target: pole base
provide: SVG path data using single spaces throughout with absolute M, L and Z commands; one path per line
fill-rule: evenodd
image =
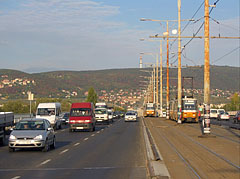
M 197 137 L 201 138 L 216 138 L 216 136 L 211 134 L 203 134 Z

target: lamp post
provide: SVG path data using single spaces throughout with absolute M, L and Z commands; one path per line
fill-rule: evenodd
M 160 105 L 160 113 L 158 114 L 162 115 L 162 105 L 163 107 L 162 100 L 162 95 L 163 91 L 162 93 L 163 88 L 162 81 L 162 66 L 163 68 L 162 63 L 162 40 L 154 40 L 141 38 L 140 41 L 145 41 L 156 42 L 160 42 L 160 48 L 159 46 L 160 52 L 160 59 L 159 61 L 158 62 L 158 57 L 156 54 L 156 66 L 157 64 L 156 72 L 157 70 L 156 75 L 156 92 L 157 94 L 156 93 L 157 100 L 156 98 L 157 104 L 157 109 L 159 109 L 159 103 Z M 159 65 L 159 62 L 160 61 L 160 87 L 159 86 L 159 73 L 158 69 Z M 160 96 L 160 101 L 159 99 Z M 159 91 L 159 87 L 160 89 Z
M 154 80 L 153 86 L 154 84 L 154 95 L 152 96 L 154 96 L 153 100 L 154 98 L 153 102 L 157 104 L 157 108 L 159 105 L 159 95 L 158 97 L 159 91 L 159 74 L 158 70 L 159 66 L 158 61 L 158 54 L 156 54 L 149 52 L 142 52 L 139 54 L 146 55 L 150 55 L 156 59 L 156 64 L 157 65 L 153 64 L 153 75 L 154 79 L 153 82 Z M 145 39 L 139 39 L 143 41 Z
M 167 40 L 167 83 L 166 88 L 167 92 L 166 99 L 167 106 L 166 108 L 167 110 L 166 114 L 166 118 L 169 119 L 169 93 L 170 95 L 169 88 L 169 26 L 169 22 L 174 22 L 178 21 L 179 27 L 179 28 L 180 29 L 180 21 L 193 21 L 192 19 L 180 20 L 180 12 L 181 2 L 182 1 L 178 0 L 178 9 L 179 9 L 178 13 L 179 15 L 178 20 L 159 20 L 151 19 L 141 18 L 140 21 L 148 21 L 163 22 L 161 21 L 166 22 L 167 26 L 167 31 L 163 34 L 163 38 L 166 38 Z M 178 95 L 180 100 L 178 101 L 181 101 L 182 96 L 180 95 L 181 91 L 181 78 L 182 77 L 178 78 Z M 178 76 L 181 76 L 181 58 L 182 57 L 178 58 L 178 65 L 180 68 L 178 70 Z M 180 42 L 180 30 L 179 30 L 178 35 L 179 42 Z M 181 45 L 180 43 L 177 45 L 179 45 L 180 51 L 181 49 Z M 181 56 L 181 50 L 180 52 L 179 55 Z M 181 102 L 180 103 L 181 105 Z

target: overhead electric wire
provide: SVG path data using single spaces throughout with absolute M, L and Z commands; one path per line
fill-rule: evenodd
M 185 48 L 194 38 L 199 32 L 203 26 L 204 24 L 204 22 L 203 22 L 197 31 L 193 36 L 194 37 L 190 39 L 184 46 L 184 47 L 181 52 L 182 54 L 182 52 Z M 214 8 L 215 7 L 212 7 L 209 13 L 209 15 L 210 15 Z M 215 5 L 221 0 L 217 0 L 214 4 Z
M 193 19 L 198 12 L 202 7 L 204 5 L 205 1 L 203 1 L 203 2 L 199 7 L 192 17 L 190 18 Z M 188 21 L 188 23 L 186 24 L 181 32 L 181 35 L 187 27 L 191 22 L 192 21 Z M 169 45 L 172 46 L 174 44 L 177 39 L 178 38 L 174 39 L 174 41 Z
M 212 62 L 213 65 L 214 63 L 229 55 L 235 51 L 240 48 L 240 46 L 232 50 L 226 54 L 221 57 L 220 57 Z
M 202 28 L 204 26 L 204 22 L 203 22 L 197 31 L 193 36 L 183 47 L 184 47 L 181 51 L 181 55 L 182 53 L 185 48 L 194 38 L 195 36 L 196 38 L 196 36 Z M 210 15 L 214 8 L 213 6 L 209 12 L 209 16 Z M 221 0 L 216 0 L 218 1 L 214 2 L 215 7 L 216 5 L 216 4 Z M 175 62 L 179 59 L 177 59 L 171 64 L 177 63 Z

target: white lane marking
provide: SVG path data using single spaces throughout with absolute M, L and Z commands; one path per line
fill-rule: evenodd
M 61 152 L 58 154 L 62 154 L 70 150 L 68 149 L 66 149 Z
M 91 135 L 92 137 L 96 135 L 94 134 Z
M 75 143 L 74 146 L 76 146 L 80 144 L 81 143 Z
M 39 165 L 43 165 L 51 161 L 51 159 L 47 159 L 49 160 L 46 160 Z
M 96 133 L 99 134 L 101 132 L 99 131 Z
M 104 129 L 101 129 L 102 132 Z
M 88 140 L 88 138 L 85 138 L 84 141 Z
M 20 176 L 16 176 L 12 178 L 10 179 L 18 179 L 22 177 Z

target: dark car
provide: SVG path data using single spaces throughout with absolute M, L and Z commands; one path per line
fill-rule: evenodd
M 70 114 L 71 113 L 67 112 L 66 113 L 65 112 L 61 118 L 62 123 L 64 124 L 68 124 L 69 122 L 69 118 Z

